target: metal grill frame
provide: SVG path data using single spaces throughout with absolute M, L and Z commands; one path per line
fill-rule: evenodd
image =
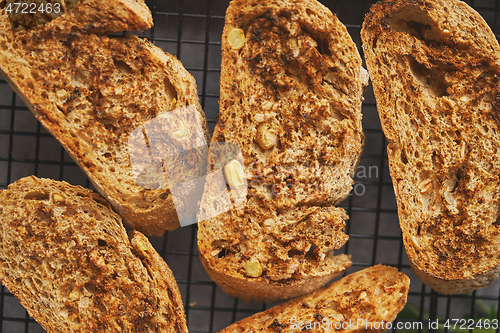
M 438 318 L 442 324 L 445 320 L 480 318 L 488 311 L 491 319 L 500 317 L 500 282 L 487 288 L 464 295 L 446 296 L 436 293 L 421 283 L 411 271 L 401 238 L 392 184 L 388 172 L 386 147 L 387 143 L 381 130 L 373 94 L 370 85 L 363 106 L 363 125 L 366 137 L 366 143 L 360 166 L 365 168 L 365 173 L 358 172 L 356 182 L 366 192 L 361 195 L 354 194 L 341 203 L 350 217 L 346 229 L 350 239 L 342 251 L 353 255 L 353 265 L 348 273 L 379 263 L 397 267 L 411 277 L 411 287 L 407 306 L 396 321 L 410 323 L 423 323 L 422 329 L 407 330 L 413 332 L 434 331 L 425 324 Z M 146 0 L 155 20 L 155 27 L 148 31 L 138 34 L 178 57 L 197 80 L 200 102 L 207 115 L 210 131 L 214 129 L 218 107 L 218 77 L 220 73 L 220 43 L 225 11 L 230 0 Z M 41 126 L 4 80 L 0 78 L 0 190 L 21 177 L 33 174 L 91 187 L 90 183 L 60 145 Z M 228 325 L 252 314 L 269 308 L 272 304 L 247 304 L 225 294 L 208 278 L 199 261 L 196 245 L 196 225 L 165 233 L 163 238 L 150 238 L 151 242 L 173 270 L 180 288 L 190 331 L 194 333 L 216 332 Z M 0 333 L 45 332 L 26 312 L 4 286 L 0 288 Z M 321 0 L 323 4 L 331 9 L 346 26 L 361 53 L 359 33 L 364 15 L 375 1 L 357 0 Z M 468 0 L 467 2 L 483 16 L 498 37 L 500 29 L 500 0 Z M 438 331 L 458 332 L 441 327 Z M 370 174 L 370 170 L 376 170 L 376 175 Z M 498 329 L 490 331 L 499 333 Z

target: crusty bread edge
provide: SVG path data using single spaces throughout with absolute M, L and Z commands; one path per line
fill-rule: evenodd
M 79 161 L 77 151 L 73 151 L 68 143 L 59 138 L 59 136 L 64 137 L 65 134 L 59 134 L 60 130 L 57 126 L 53 126 L 53 122 L 59 119 L 48 119 L 38 111 L 39 106 L 31 104 L 27 97 L 22 94 L 16 81 L 12 79 L 0 68 L 0 75 L 4 77 L 13 90 L 29 108 L 38 120 L 61 144 L 75 162 L 85 173 L 97 191 L 107 199 L 111 204 L 113 208 L 123 219 L 126 224 L 132 228 L 140 231 L 147 235 L 152 235 L 160 237 L 168 230 L 176 230 L 180 225 L 179 220 L 173 200 L 172 195 L 169 191 L 162 206 L 152 210 L 135 210 L 131 204 L 124 202 L 120 202 L 114 198 L 112 193 L 106 189 L 106 186 L 95 178 L 91 169 Z M 198 113 L 200 122 L 205 135 L 206 142 L 209 143 L 209 132 L 205 115 L 199 102 L 196 82 L 193 76 L 184 68 L 182 64 L 175 56 L 167 54 L 155 46 L 134 35 L 129 35 L 141 42 L 141 46 L 147 49 L 165 64 L 165 76 L 169 79 L 177 93 L 182 98 L 178 98 L 176 107 L 194 106 Z M 187 90 L 187 94 L 183 94 L 183 90 Z M 42 107 L 53 107 L 50 105 L 46 105 Z
M 500 278 L 500 266 L 497 266 L 481 274 L 469 279 L 458 279 L 448 280 L 435 277 L 421 270 L 413 264 L 410 263 L 411 268 L 414 273 L 423 283 L 439 293 L 446 295 L 454 295 L 463 294 L 478 289 L 485 288 Z
M 406 287 L 400 302 L 394 304 L 396 311 L 388 311 L 383 318 L 372 319 L 371 323 L 380 322 L 390 323 L 396 320 L 397 316 L 402 310 L 407 302 L 410 283 L 410 278 L 405 274 L 401 272 L 394 267 L 377 264 L 377 265 L 360 270 L 352 273 L 339 280 L 334 282 L 330 285 L 319 289 L 308 295 L 291 300 L 243 319 L 219 331 L 219 333 L 228 333 L 241 332 L 242 329 L 253 328 L 257 330 L 258 325 L 263 321 L 274 318 L 278 314 L 291 309 L 298 310 L 298 312 L 295 312 L 296 317 L 291 319 L 301 320 L 302 314 L 297 308 L 304 298 L 323 296 L 327 297 L 331 297 L 330 293 L 332 288 L 334 290 L 337 284 L 341 284 L 347 279 L 352 278 L 357 275 L 366 270 L 372 270 L 371 274 L 386 274 L 387 270 L 391 270 L 397 272 L 397 276 Z M 368 331 L 363 327 L 355 327 L 351 329 L 342 329 L 343 332 L 351 332 Z M 369 332 L 379 332 L 382 330 L 370 329 Z M 330 332 L 326 327 L 321 331 Z M 344 293 L 349 294 L 350 290 L 346 289 Z M 335 302 L 335 298 L 329 300 Z M 355 307 L 356 303 L 351 306 Z M 282 325 L 285 324 L 282 320 Z
M 167 292 L 170 300 L 173 304 L 174 309 L 175 321 L 177 324 L 178 331 L 175 333 L 188 333 L 187 324 L 180 292 L 174 276 L 172 272 L 161 256 L 157 252 L 146 237 L 140 232 L 134 230 L 129 233 L 130 244 L 136 254 L 141 260 L 151 277 L 155 282 L 157 289 Z
M 129 204 L 125 203 L 121 203 L 114 199 L 112 194 L 108 193 L 103 185 L 95 180 L 91 171 L 78 160 L 77 156 L 75 156 L 67 143 L 58 139 L 57 134 L 50 130 L 49 131 L 60 143 L 74 161 L 86 175 L 96 190 L 106 198 L 113 208 L 122 218 L 125 223 L 132 228 L 140 231 L 147 235 L 162 236 L 166 230 L 174 230 L 180 226 L 180 224 L 170 192 L 165 200 L 165 205 L 159 209 L 143 212 L 134 211 L 133 207 Z M 37 107 L 30 103 L 28 99 L 21 93 L 16 83 L 0 69 L 0 73 L 6 80 L 13 90 L 32 112 L 40 123 L 47 129 L 52 127 L 49 121 L 37 111 Z M 137 221 L 141 223 L 133 222 Z
M 269 283 L 264 280 L 236 277 L 217 270 L 212 268 L 204 255 L 200 255 L 200 260 L 211 279 L 226 293 L 230 295 L 241 299 L 247 303 L 252 301 L 260 303 L 270 303 L 287 300 L 293 298 L 307 294 L 323 286 L 336 277 L 344 273 L 352 264 L 348 255 L 341 255 L 345 262 L 343 270 L 328 272 L 325 274 L 317 274 L 309 276 L 296 282 L 292 285 L 286 285 L 278 284 L 274 285 Z
M 491 268 L 473 277 L 467 278 L 467 277 L 456 279 L 445 279 L 437 277 L 427 268 L 419 266 L 412 262 L 412 259 L 408 255 L 411 269 L 414 273 L 423 283 L 437 292 L 446 295 L 454 295 L 466 293 L 478 289 L 485 288 L 500 278 L 500 265 Z M 366 14 L 361 31 L 361 38 L 363 45 L 363 50 L 369 73 L 371 68 L 376 68 L 375 61 L 371 60 L 376 58 L 370 46 L 374 38 L 377 38 L 380 33 L 381 26 L 371 21 L 377 21 L 387 14 L 379 7 L 386 5 L 382 2 L 378 2 L 371 7 L 370 11 Z M 461 1 L 457 1 L 453 4 L 454 8 L 453 11 L 463 11 L 474 18 L 479 30 L 491 30 L 489 26 L 482 16 L 470 7 L 467 3 Z M 493 50 L 492 55 L 497 55 L 496 60 L 500 62 L 500 56 L 498 43 L 493 34 L 484 34 L 484 38 Z M 377 105 L 378 112 L 382 123 L 384 134 L 389 142 L 394 141 L 397 136 L 386 124 L 383 118 L 382 111 Z M 393 13 L 410 3 L 397 3 L 392 5 L 391 13 Z M 394 191 L 396 195 L 398 210 L 398 214 L 401 214 L 400 209 L 400 201 L 398 195 L 397 184 L 393 183 Z M 376 85 L 373 85 L 374 96 L 384 96 L 383 91 L 380 91 Z M 449 29 L 450 22 L 444 21 L 439 23 L 440 29 Z M 408 246 L 405 238 L 405 234 L 403 231 L 403 237 L 406 253 Z M 465 37 L 458 34 L 452 37 L 459 40 Z M 370 72 L 370 76 L 374 81 L 378 76 Z M 390 157 L 391 143 L 387 148 Z M 392 171 L 391 161 L 389 161 L 389 167 Z M 413 5 L 419 6 L 422 4 L 418 3 Z M 463 14 L 455 14 L 458 16 Z M 400 227 L 404 230 L 404 226 Z
M 105 31 L 115 32 L 140 30 L 144 31 L 153 27 L 153 19 L 150 10 L 143 0 L 116 0 L 112 1 L 94 0 L 80 0 L 70 11 L 45 24 L 46 27 L 45 32 L 58 35 L 66 35 L 73 32 L 72 29 L 76 26 L 84 32 L 95 32 L 99 33 Z M 99 20 L 101 17 L 109 14 L 108 21 Z
M 161 207 L 151 210 L 141 210 L 137 211 L 129 204 L 125 202 L 121 203 L 114 199 L 110 193 L 106 192 L 105 187 L 100 184 L 96 183 L 87 168 L 84 168 L 95 187 L 112 205 L 117 212 L 130 227 L 138 230 L 147 235 L 151 235 L 162 237 L 166 230 L 176 230 L 180 225 L 179 219 L 176 210 L 171 193 L 168 190 L 168 196 L 164 199 L 164 203 Z M 177 99 L 176 109 L 186 106 L 194 106 L 198 114 L 201 126 L 205 135 L 206 142 L 209 143 L 209 131 L 206 121 L 206 117 L 199 102 L 196 82 L 193 76 L 185 69 L 180 61 L 174 56 L 166 53 L 157 47 L 145 41 L 141 46 L 145 47 L 153 54 L 163 61 L 166 65 L 165 75 L 169 80 L 180 98 Z M 187 86 L 187 94 L 182 94 L 181 88 Z

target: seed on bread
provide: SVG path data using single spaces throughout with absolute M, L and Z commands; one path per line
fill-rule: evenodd
M 179 140 L 183 139 L 186 135 L 187 133 L 187 129 L 186 124 L 184 120 L 179 120 L 177 123 L 177 128 L 173 134 L 176 139 Z
M 63 89 L 56 91 L 56 96 L 61 100 L 65 100 L 68 96 L 68 92 L 65 90 L 61 90 Z
M 470 100 L 469 96 L 465 95 L 463 97 L 462 95 L 459 99 L 461 102 L 466 103 L 470 101 Z
M 412 236 L 411 239 L 412 242 L 415 249 L 418 251 L 418 250 L 420 247 L 419 241 L 416 236 Z
M 428 192 L 431 189 L 432 185 L 432 179 L 426 179 L 422 181 L 421 181 L 418 186 L 420 193 L 424 194 Z
M 240 186 L 244 184 L 245 176 L 245 171 L 243 167 L 239 161 L 237 160 L 232 160 L 224 166 L 224 173 L 226 180 L 227 183 L 232 187 L 236 187 Z
M 52 193 L 52 200 L 55 202 L 64 202 L 65 199 L 64 196 L 58 193 Z
M 273 103 L 269 101 L 265 101 L 264 103 L 263 101 L 261 108 L 263 109 L 261 110 L 267 111 L 271 110 L 272 106 L 273 108 Z
M 260 277 L 262 274 L 263 273 L 262 266 L 259 262 L 255 260 L 250 260 L 252 261 L 248 261 L 245 265 L 245 271 L 248 276 L 254 278 Z
M 229 44 L 233 50 L 238 50 L 242 48 L 245 44 L 246 41 L 244 32 L 242 29 L 238 28 L 234 28 L 229 32 L 228 39 Z
M 300 52 L 300 49 L 298 45 L 298 42 L 296 38 L 290 38 L 289 42 L 290 48 L 292 51 L 294 57 L 295 57 L 299 56 Z
M 262 124 L 258 125 L 257 130 L 256 140 L 262 149 L 267 150 L 273 147 L 277 144 L 278 140 L 276 133 L 274 131 L 269 123 L 260 123 Z
M 68 296 L 68 298 L 70 301 L 74 301 L 80 298 L 80 293 L 77 291 L 79 290 L 73 289 Z
M 269 227 L 271 227 L 275 225 L 276 223 L 274 219 L 270 218 L 266 219 L 263 223 L 265 225 Z

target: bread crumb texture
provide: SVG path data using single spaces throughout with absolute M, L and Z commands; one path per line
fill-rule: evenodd
M 58 18 L 58 20 L 48 25 L 52 29 L 51 33 L 65 34 L 78 31 L 87 32 L 114 32 L 144 30 L 151 28 L 153 24 L 151 13 L 143 0 L 116 0 L 112 2 L 108 2 L 101 0 L 25 0 L 21 2 L 14 0 L 5 0 L 2 6 L 10 22 L 11 27 L 14 32 L 29 30 L 48 23 Z
M 321 283 L 328 282 L 328 277 L 340 273 L 350 265 L 348 256 L 334 257 L 330 252 L 343 246 L 349 237 L 343 233 L 346 215 L 343 210 L 331 205 L 344 199 L 350 191 L 353 183 L 352 177 L 361 153 L 364 139 L 361 124 L 361 107 L 363 91 L 368 79 L 357 50 L 346 29 L 328 9 L 316 1 L 270 1 L 236 0 L 231 2 L 227 11 L 222 41 L 221 96 L 218 122 L 211 142 L 230 142 L 239 145 L 243 156 L 248 187 L 247 200 L 226 213 L 199 224 L 198 241 L 202 261 L 214 280 L 228 292 L 244 299 L 267 300 L 288 298 L 294 296 L 284 291 L 315 277 L 323 277 Z M 225 204 L 217 199 L 216 180 L 213 186 L 206 186 L 201 211 L 210 212 Z M 256 286 L 238 291 L 230 286 L 249 280 L 261 285 L 262 291 Z M 259 262 L 262 268 L 262 274 L 249 274 L 245 269 L 249 262 Z M 294 293 L 303 293 L 319 287 L 318 282 L 313 286 L 298 288 Z M 283 292 L 266 290 L 265 286 L 280 286 Z
M 290 301 L 237 322 L 224 329 L 220 333 L 280 332 L 304 332 L 304 323 L 311 323 L 313 330 L 319 330 L 315 323 L 319 323 L 322 331 L 341 331 L 336 328 L 344 326 L 343 332 L 358 332 L 362 331 L 381 332 L 385 329 L 375 329 L 382 327 L 395 320 L 398 314 L 405 306 L 409 289 L 410 279 L 395 268 L 378 265 L 351 274 L 325 288 L 320 289 L 308 295 Z M 366 329 L 364 325 L 355 325 L 363 320 L 367 325 L 373 324 Z M 299 322 L 302 322 L 303 328 L 297 327 Z M 349 322 L 355 324 L 349 326 Z
M 398 204 L 398 212 L 406 250 L 411 263 L 417 275 L 434 289 L 443 293 L 461 293 L 486 286 L 500 277 L 499 235 L 500 163 L 499 115 L 500 99 L 500 48 L 494 35 L 484 20 L 464 2 L 452 0 L 439 1 L 427 0 L 423 1 L 385 1 L 374 5 L 365 19 L 362 31 L 363 46 L 373 85 L 383 129 L 389 143 L 388 149 L 389 165 Z
M 170 270 L 148 241 L 146 237 L 138 232 L 132 232 L 129 239 L 119 216 L 112 211 L 107 201 L 101 196 L 85 188 L 47 179 L 41 179 L 31 176 L 20 180 L 10 185 L 7 190 L 0 191 L 0 279 L 10 292 L 16 296 L 31 315 L 49 332 L 187 332 L 184 312 L 177 285 Z
M 179 224 L 171 194 L 167 187 L 160 188 L 139 186 L 132 170 L 129 153 L 128 140 L 131 133 L 159 115 L 168 111 L 190 106 L 196 110 L 198 123 L 202 124 L 207 142 L 208 134 L 205 117 L 199 104 L 195 80 L 174 56 L 167 54 L 146 40 L 126 33 L 124 37 L 109 37 L 105 34 L 112 31 L 141 30 L 151 27 L 152 19 L 148 8 L 142 2 L 123 0 L 114 2 L 81 0 L 67 13 L 47 23 L 14 33 L 5 9 L 0 10 L 0 71 L 46 129 L 58 139 L 71 156 L 87 174 L 97 189 L 111 204 L 130 226 L 147 234 L 162 235 L 166 229 L 175 229 Z M 152 163 L 143 173 L 156 175 L 163 179 L 161 159 L 158 163 Z M 188 170 L 190 166 L 179 155 L 178 168 Z M 188 208 L 186 202 L 178 202 L 178 213 L 183 214 Z M 149 181 L 149 185 L 162 183 Z
M 69 12 L 80 0 L 57 0 L 53 1 L 41 0 L 26 0 L 21 3 L 14 0 L 5 0 L 5 6 L 12 28 L 15 32 L 30 29 L 38 25 L 44 24 L 51 21 L 56 18 Z

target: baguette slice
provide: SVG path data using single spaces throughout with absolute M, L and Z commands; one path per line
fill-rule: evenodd
M 115 0 L 111 1 L 97 0 L 60 0 L 53 3 L 42 0 L 29 0 L 22 2 L 28 4 L 29 11 L 32 12 L 28 15 L 22 11 L 23 4 L 19 9 L 13 1 L 5 1 L 7 7 L 9 3 L 13 6 L 5 9 L 11 22 L 11 26 L 15 32 L 31 29 L 39 25 L 48 24 L 48 28 L 42 30 L 50 34 L 65 35 L 75 31 L 90 32 L 94 31 L 101 32 L 114 32 L 144 30 L 150 29 L 153 25 L 153 22 L 150 10 L 143 1 L 127 0 Z M 61 17 L 55 23 L 49 23 L 57 17 Z M 35 4 L 37 9 L 33 12 L 33 8 L 31 4 Z M 52 4 L 47 8 L 48 2 Z
M 463 2 L 452 0 L 426 1 L 385 1 L 374 5 L 365 19 L 361 36 L 383 130 L 389 142 L 388 151 L 389 165 L 398 206 L 398 213 L 407 255 L 415 273 L 421 280 L 435 290 L 445 294 L 458 294 L 485 287 L 500 277 L 500 195 L 499 189 L 500 159 L 499 116 L 500 100 L 500 47 L 493 33 L 480 15 Z
M 154 161 L 145 166 L 143 172 L 136 172 L 131 162 L 132 149 L 129 145 L 132 133 L 143 133 L 147 123 L 168 111 L 190 107 L 194 112 L 205 141 L 209 137 L 205 116 L 199 103 L 195 80 L 175 57 L 166 53 L 146 40 L 127 34 L 119 39 L 95 34 L 135 27 L 142 29 L 148 26 L 151 15 L 141 2 L 127 1 L 95 1 L 81 2 L 66 14 L 45 24 L 14 33 L 5 10 L 0 10 L 0 72 L 47 130 L 56 138 L 87 175 L 95 187 L 111 204 L 129 226 L 149 235 L 161 236 L 166 231 L 179 227 L 179 217 L 193 215 L 194 209 L 187 200 L 179 199 L 175 205 L 163 172 L 166 162 L 153 155 Z M 196 176 L 200 170 L 190 171 L 189 158 L 180 158 L 168 160 L 180 176 Z M 142 149 L 139 145 L 134 152 L 135 156 L 149 161 L 151 155 L 145 142 Z M 162 150 L 165 154 L 176 147 L 170 146 Z M 142 10 L 134 11 L 135 6 L 139 6 Z M 136 16 L 141 16 L 141 20 L 135 21 Z
M 113 212 L 105 199 L 93 191 L 66 183 L 30 176 L 9 185 L 7 190 L 0 191 L 0 279 L 6 288 L 19 299 L 30 315 L 49 332 L 188 332 L 180 294 L 175 280 L 169 268 L 142 233 L 133 230 L 128 236 L 119 216 Z
M 328 286 L 310 294 L 290 301 L 244 319 L 224 329 L 219 333 L 274 332 L 295 332 L 314 331 L 331 332 L 335 331 L 350 332 L 384 332 L 396 318 L 398 314 L 405 306 L 409 289 L 410 279 L 404 274 L 392 267 L 378 265 L 355 272 Z
M 333 256 L 332 250 L 341 248 L 348 238 L 343 232 L 347 216 L 343 209 L 331 205 L 347 197 L 353 183 L 352 178 L 362 150 L 364 137 L 361 122 L 361 106 L 368 77 L 362 66 L 359 54 L 345 27 L 328 9 L 315 0 L 260 1 L 254 0 L 236 0 L 231 2 L 227 11 L 222 39 L 221 94 L 219 119 L 214 131 L 211 148 L 218 142 L 239 147 L 245 169 L 243 190 L 237 186 L 232 191 L 234 208 L 198 225 L 198 246 L 201 260 L 211 278 L 226 292 L 247 301 L 270 302 L 292 298 L 315 290 L 351 266 L 350 256 L 344 255 Z M 226 186 L 223 179 L 214 177 L 207 182 L 199 215 L 215 216 L 220 208 L 228 205 L 228 199 L 219 195 Z M 231 179 L 235 174 L 226 170 L 228 166 L 234 169 L 234 155 L 222 152 L 215 163 L 224 170 L 228 184 L 240 184 Z

